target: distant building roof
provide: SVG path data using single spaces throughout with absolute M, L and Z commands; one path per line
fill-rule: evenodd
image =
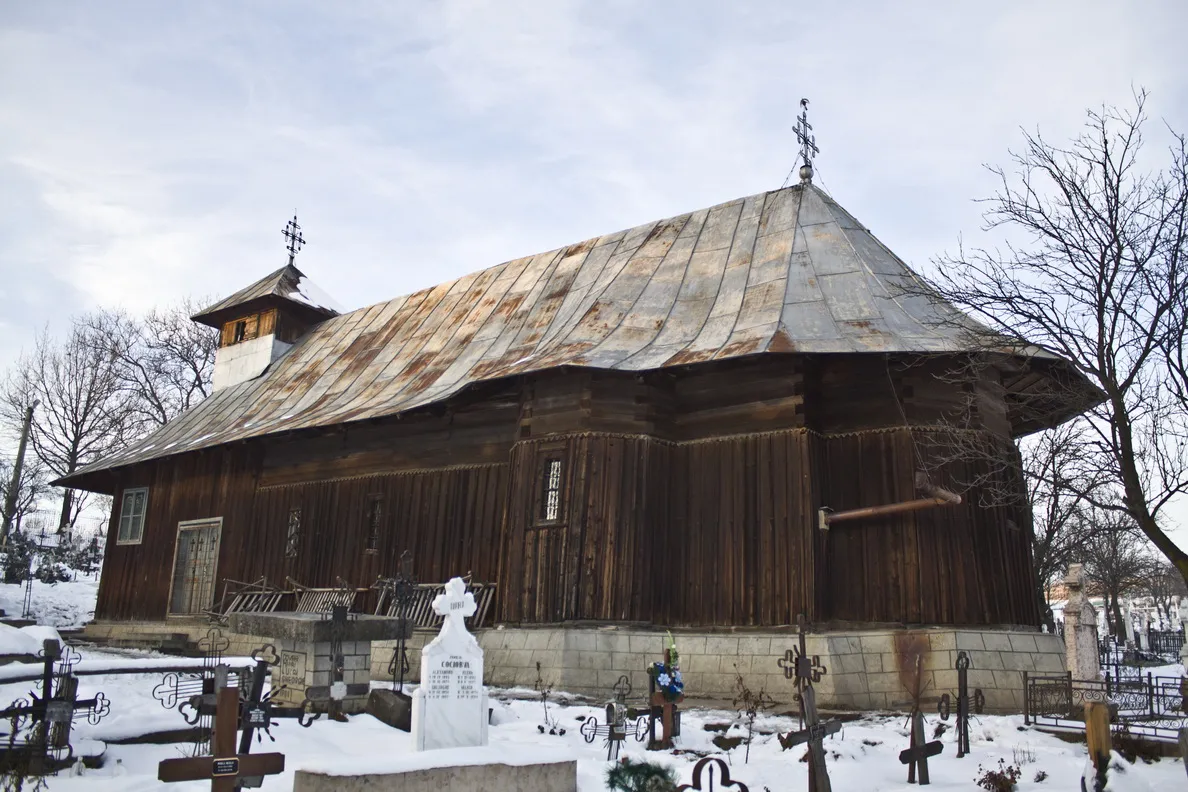
M 289 303 L 319 319 L 340 315 L 341 308 L 292 264 L 288 264 L 191 317 L 194 321 L 217 328 L 237 315 L 268 303 Z
M 143 441 L 77 472 L 75 478 L 105 469 L 263 435 L 387 416 L 447 399 L 471 384 L 567 366 L 638 372 L 768 353 L 953 353 L 973 350 L 973 335 L 986 330 L 949 305 L 928 294 L 914 273 L 852 216 L 816 187 L 806 182 L 501 264 L 415 293 L 330 318 L 313 329 L 262 376 L 218 392 Z M 194 317 L 200 320 L 240 303 L 287 288 L 288 267 Z M 1002 347 L 1003 358 L 1039 361 L 1072 371 L 1060 358 L 1036 347 Z M 1086 404 L 1055 404 L 1044 421 L 1056 423 L 1083 409 Z M 1029 389 L 1049 373 L 1021 372 L 1007 391 Z

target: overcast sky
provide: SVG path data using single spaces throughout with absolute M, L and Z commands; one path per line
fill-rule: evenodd
M 908 262 L 926 271 L 932 256 L 979 238 L 979 198 L 994 187 L 982 164 L 1002 162 L 1025 126 L 1060 141 L 1077 132 L 1089 106 L 1129 102 L 1134 86 L 1150 90 L 1149 112 L 1181 130 L 1188 128 L 1188 2 L 1162 2 L 670 2 L 151 2 L 0 2 L 0 364 L 8 364 L 41 326 L 100 305 L 142 310 L 192 294 L 225 295 L 285 263 L 281 228 L 296 209 L 308 243 L 298 265 L 346 308 L 359 307 L 523 255 L 780 186 L 795 163 L 794 123 L 800 97 L 807 97 L 819 147 L 816 180 Z

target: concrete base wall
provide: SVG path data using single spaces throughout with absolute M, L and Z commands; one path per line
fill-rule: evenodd
M 401 772 L 352 775 L 329 775 L 301 770 L 295 773 L 293 792 L 577 792 L 576 761 L 530 764 L 513 766 L 504 764 L 487 764 L 421 769 Z
M 1065 671 L 1064 647 L 1058 636 L 1020 630 L 935 628 L 915 630 L 857 630 L 810 634 L 806 637 L 807 655 L 818 655 L 827 672 L 816 686 L 820 707 L 862 710 L 903 709 L 911 674 L 902 670 L 904 640 L 914 638 L 923 647 L 922 664 L 926 697 L 956 692 L 957 675 L 954 667 L 958 650 L 968 651 L 971 662 L 967 684 L 984 692 L 988 711 L 1022 712 L 1022 672 L 1058 673 Z M 655 629 L 608 627 L 560 626 L 552 627 L 491 628 L 478 631 L 477 637 L 485 652 L 486 685 L 532 689 L 538 675 L 555 690 L 583 694 L 603 701 L 621 675 L 628 674 L 636 696 L 647 691 L 647 665 L 662 658 L 667 633 Z M 793 688 L 777 661 L 798 644 L 796 634 L 787 630 L 705 631 L 673 630 L 689 699 L 732 700 L 737 673 L 756 691 L 761 685 L 778 701 L 791 705 Z M 86 634 L 110 638 L 183 632 L 183 623 L 107 622 L 88 625 Z M 371 648 L 371 679 L 386 681 L 395 641 L 375 641 Z M 432 631 L 417 631 L 409 641 L 410 681 L 417 681 L 421 647 L 435 636 Z M 261 644 L 260 638 L 225 633 L 231 642 L 227 655 L 247 655 Z M 193 637 L 205 635 L 206 624 L 193 624 Z
M 866 710 L 903 709 L 911 674 L 900 670 L 905 635 L 922 638 L 925 697 L 957 692 L 956 656 L 961 649 L 970 655 L 969 688 L 982 688 L 989 711 L 1022 712 L 1023 672 L 1064 672 L 1064 647 L 1058 636 L 1014 630 L 963 630 L 940 628 L 907 631 L 885 630 L 832 632 L 806 635 L 807 655 L 817 655 L 828 671 L 816 685 L 818 704 L 828 708 Z M 614 683 L 626 673 L 636 694 L 647 691 L 647 665 L 663 658 L 665 631 L 621 628 L 543 627 L 480 630 L 477 636 L 485 652 L 487 685 L 532 688 L 539 676 L 555 689 L 609 700 Z M 777 661 L 798 644 L 796 634 L 783 631 L 710 632 L 674 631 L 688 698 L 734 699 L 737 674 L 755 691 L 762 685 L 777 701 L 792 703 L 793 687 Z M 394 642 L 375 642 L 372 651 L 372 679 L 386 679 Z M 408 643 L 413 682 L 419 667 L 419 650 L 434 634 L 418 631 Z

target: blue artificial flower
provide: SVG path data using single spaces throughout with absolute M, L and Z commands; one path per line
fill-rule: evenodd
M 676 670 L 674 673 L 674 678 L 675 684 L 680 685 L 682 684 L 682 676 L 680 671 Z
M 657 682 L 660 686 L 664 687 L 668 687 L 671 682 L 671 677 L 666 673 L 660 673 L 657 678 Z

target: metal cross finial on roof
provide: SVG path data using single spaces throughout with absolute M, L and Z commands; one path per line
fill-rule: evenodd
M 288 242 L 286 248 L 289 253 L 289 266 L 294 263 L 295 257 L 305 243 L 305 241 L 301 234 L 301 228 L 298 224 L 296 214 L 293 219 L 287 223 L 286 227 L 282 230 L 282 234 Z
M 798 118 L 795 130 L 798 142 L 801 146 L 801 157 L 803 162 L 800 172 L 802 181 L 811 181 L 813 173 L 813 157 L 820 152 L 815 142 L 815 136 L 810 134 L 813 128 L 807 121 L 807 107 L 810 101 L 806 98 L 802 98 L 800 104 L 802 109 L 801 114 Z

